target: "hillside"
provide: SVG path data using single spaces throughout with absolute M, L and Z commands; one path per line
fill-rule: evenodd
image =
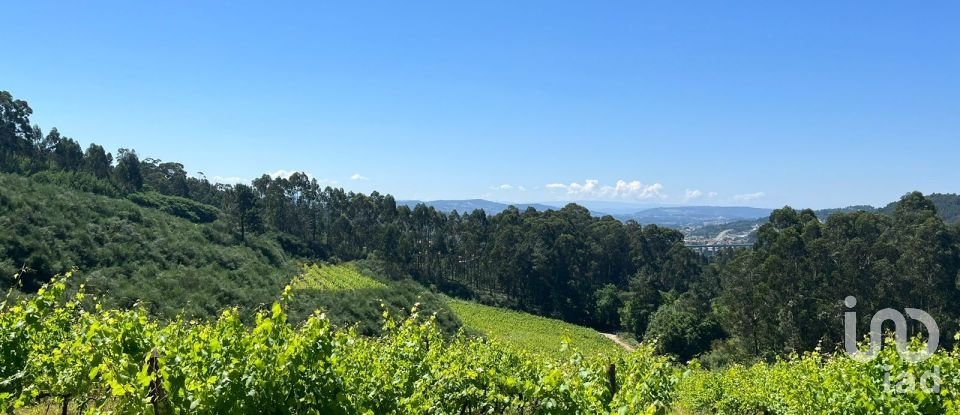
M 147 208 L 125 199 L 107 197 L 40 182 L 32 178 L 0 173 L 0 283 L 4 288 L 12 284 L 11 276 L 19 272 L 25 289 L 32 290 L 41 282 L 75 267 L 79 270 L 76 281 L 85 284 L 90 292 L 103 295 L 106 305 L 127 306 L 142 300 L 151 312 L 165 316 L 183 315 L 200 317 L 213 316 L 231 305 L 251 310 L 273 301 L 284 285 L 296 271 L 293 260 L 274 242 L 267 237 L 249 236 L 244 243 L 239 243 L 221 218 L 208 223 L 196 223 L 154 208 Z
M 415 306 L 419 312 L 426 315 L 436 314 L 438 327 L 448 335 L 454 334 L 461 326 L 460 322 L 442 298 L 406 276 L 390 276 L 381 263 L 374 261 L 359 261 L 337 265 L 328 264 L 304 266 L 290 284 L 292 291 L 288 310 L 293 321 L 303 321 L 317 311 L 323 312 L 329 321 L 339 327 L 354 327 L 360 335 L 374 336 L 382 334 L 384 311 L 395 317 L 407 317 Z
M 463 300 L 449 299 L 448 304 L 465 326 L 478 332 L 489 338 L 509 346 L 547 355 L 558 354 L 564 341 L 572 348 L 589 355 L 614 354 L 622 352 L 622 348 L 595 330 L 575 325 L 558 320 L 537 316 L 521 312 L 483 305 Z
M 501 343 L 505 346 L 530 352 L 556 356 L 565 341 L 574 349 L 590 355 L 608 355 L 622 352 L 621 348 L 594 330 L 557 320 L 434 294 L 409 278 L 390 277 L 382 264 L 375 261 L 359 261 L 336 265 L 328 264 L 304 266 L 300 274 L 291 281 L 291 299 L 287 309 L 294 321 L 302 321 L 318 310 L 337 327 L 355 327 L 360 334 L 372 336 L 382 334 L 383 312 L 387 311 L 392 316 L 408 317 L 414 304 L 421 315 L 435 315 L 438 327 L 448 335 L 454 334 L 462 326 L 468 335 L 479 335 Z

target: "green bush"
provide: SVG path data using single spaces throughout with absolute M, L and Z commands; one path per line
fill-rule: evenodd
M 87 173 L 55 170 L 44 170 L 29 177 L 34 180 L 41 183 L 52 184 L 83 192 L 88 192 L 111 197 L 119 197 L 122 193 L 113 183 L 105 179 L 99 179 Z
M 195 223 L 209 223 L 215 221 L 218 217 L 218 210 L 211 206 L 207 205 L 188 199 L 180 197 L 164 195 L 156 192 L 144 192 L 142 193 L 134 193 L 127 196 L 128 199 L 141 206 L 158 209 L 166 213 L 183 218 Z
M 676 300 L 662 306 L 653 314 L 643 339 L 656 342 L 656 347 L 659 352 L 675 354 L 681 361 L 685 361 L 710 349 L 712 342 L 723 335 L 720 325 L 708 307 L 702 304 L 697 304 L 697 299 L 690 295 L 685 294 Z

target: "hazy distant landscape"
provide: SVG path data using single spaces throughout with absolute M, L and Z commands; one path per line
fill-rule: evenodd
M 495 215 L 512 206 L 522 211 L 531 208 L 541 211 L 548 210 L 558 210 L 570 202 L 586 207 L 593 216 L 600 217 L 610 215 L 622 221 L 634 220 L 643 224 L 654 224 L 675 227 L 702 226 L 710 224 L 720 224 L 740 220 L 766 217 L 773 210 L 764 208 L 716 206 L 651 206 L 620 204 L 611 205 L 593 201 L 525 203 L 496 202 L 480 199 L 470 200 L 400 201 L 397 202 L 412 207 L 422 203 L 432 207 L 441 212 L 448 213 L 455 211 L 466 214 L 480 208 L 490 215 Z
M 576 203 L 589 208 L 592 216 L 599 217 L 609 215 L 621 221 L 633 220 L 641 224 L 651 224 L 679 229 L 690 243 L 708 243 L 723 240 L 729 243 L 753 242 L 756 230 L 766 222 L 773 209 L 749 207 L 723 206 L 656 206 L 620 203 L 609 203 L 590 201 L 577 201 Z M 496 202 L 480 199 L 466 200 L 399 201 L 399 203 L 412 207 L 422 203 L 445 213 L 459 212 L 465 213 L 480 209 L 491 215 L 495 215 L 512 206 L 520 210 L 531 208 L 538 210 L 559 210 L 565 204 L 555 202 L 535 203 L 512 203 Z M 960 222 L 960 196 L 953 194 L 934 194 L 929 196 L 944 221 L 951 224 Z M 823 220 L 836 213 L 865 211 L 892 214 L 896 203 L 892 202 L 881 208 L 863 205 L 838 208 L 815 210 L 816 215 Z

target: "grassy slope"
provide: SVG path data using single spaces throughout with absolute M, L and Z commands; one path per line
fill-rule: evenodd
M 514 347 L 522 348 L 535 353 L 553 354 L 560 350 L 563 341 L 568 340 L 571 347 L 588 354 L 621 353 L 622 349 L 596 331 L 560 321 L 509 310 L 434 295 L 412 280 L 385 278 L 372 260 L 356 263 L 304 267 L 301 275 L 292 280 L 293 295 L 292 314 L 296 321 L 317 309 L 323 310 L 334 323 L 342 326 L 356 324 L 361 334 L 377 335 L 382 319 L 382 303 L 394 316 L 406 314 L 410 306 L 418 302 L 423 313 L 436 312 L 441 325 L 450 334 L 462 324 L 473 334 L 479 334 Z
M 335 265 L 316 265 L 303 267 L 300 275 L 291 281 L 292 298 L 287 310 L 293 321 L 303 320 L 316 310 L 320 310 L 337 326 L 355 326 L 361 335 L 380 335 L 384 309 L 395 317 L 408 316 L 412 307 L 417 303 L 421 313 L 436 313 L 439 326 L 448 334 L 454 334 L 460 326 L 459 321 L 441 298 L 409 278 L 388 278 L 375 260 Z
M 281 289 L 296 272 L 296 266 L 275 243 L 264 237 L 251 236 L 244 244 L 237 243 L 228 225 L 221 220 L 199 224 L 153 209 L 139 206 L 130 201 L 71 190 L 57 185 L 40 183 L 30 178 L 0 174 L 0 289 L 11 284 L 10 277 L 24 264 L 35 270 L 23 278 L 28 291 L 38 282 L 77 266 L 80 272 L 78 280 L 86 284 L 89 292 L 102 294 L 108 306 L 128 306 L 139 300 L 146 302 L 153 313 L 169 317 L 182 312 L 189 317 L 204 317 L 218 314 L 221 309 L 235 305 L 247 310 L 275 301 Z
M 356 325 L 360 334 L 377 335 L 382 321 L 382 305 L 394 316 L 406 316 L 410 307 L 417 302 L 422 313 L 436 313 L 441 326 L 449 335 L 462 325 L 472 334 L 480 334 L 504 344 L 537 353 L 554 354 L 559 351 L 564 340 L 568 340 L 571 347 L 587 354 L 610 354 L 622 352 L 622 348 L 591 329 L 555 320 L 466 301 L 437 296 L 413 281 L 405 278 L 395 279 L 384 277 L 385 273 L 377 269 L 375 261 L 364 261 L 337 265 L 304 266 L 301 275 L 292 280 L 293 298 L 290 308 L 294 320 L 301 320 L 316 309 L 322 310 L 336 324 L 341 326 Z
M 551 354 L 559 351 L 563 341 L 568 340 L 570 346 L 588 355 L 622 353 L 623 349 L 594 330 L 564 322 L 520 312 L 493 307 L 462 300 L 450 299 L 448 304 L 465 326 L 482 333 L 489 338 L 513 346 L 523 348 L 531 352 Z
M 361 273 L 353 263 L 343 265 L 312 265 L 303 267 L 301 274 L 292 281 L 292 289 L 299 291 L 311 290 L 326 291 L 350 291 L 370 289 L 385 288 L 386 284 L 374 278 Z

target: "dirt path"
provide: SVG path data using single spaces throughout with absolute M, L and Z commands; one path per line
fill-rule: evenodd
M 616 335 L 607 333 L 600 333 L 605 337 L 609 339 L 622 347 L 628 351 L 632 352 L 636 349 L 622 340 Z

